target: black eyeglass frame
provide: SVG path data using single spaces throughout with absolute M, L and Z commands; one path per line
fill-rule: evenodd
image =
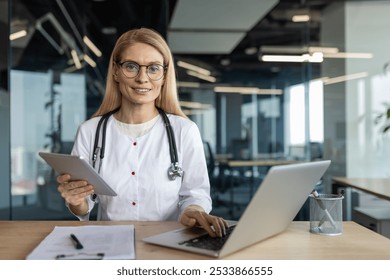
M 141 70 L 142 65 L 143 66 L 146 67 L 146 73 L 149 79 L 150 79 L 153 81 L 157 81 L 163 78 L 165 74 L 165 72 L 168 67 L 168 66 L 157 63 L 152 63 L 148 65 L 144 65 L 138 64 L 139 63 L 132 61 L 117 62 L 119 61 L 115 62 L 119 65 L 122 70 L 123 74 L 128 78 L 134 78 L 138 76 Z M 156 66 L 161 66 L 163 70 L 162 76 L 157 79 L 154 79 L 149 76 L 148 68 L 153 65 Z M 123 67 L 123 65 L 126 63 L 130 63 L 134 64 L 138 66 L 138 72 L 133 77 L 129 77 L 127 76 Z

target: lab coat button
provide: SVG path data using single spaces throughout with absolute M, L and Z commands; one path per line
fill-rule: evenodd
M 135 174 L 134 170 L 133 172 L 131 172 L 132 175 L 136 175 Z
M 132 202 L 132 205 L 135 206 L 136 204 L 136 202 Z
M 137 142 L 133 142 L 133 145 L 136 146 L 137 144 Z

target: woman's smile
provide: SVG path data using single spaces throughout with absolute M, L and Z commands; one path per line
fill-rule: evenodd
M 150 92 L 152 90 L 149 88 L 133 88 L 135 87 L 132 88 L 136 93 L 143 94 Z

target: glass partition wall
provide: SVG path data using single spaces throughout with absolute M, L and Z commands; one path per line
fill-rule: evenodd
M 217 76 L 217 80 L 206 80 L 187 75 L 179 61 L 196 61 L 195 56 L 174 52 L 181 105 L 185 113 L 199 126 L 205 145 L 205 153 L 209 166 L 215 212 L 227 218 L 237 218 L 273 163 L 261 165 L 252 162 L 305 161 L 325 158 L 333 161 L 324 179 L 323 190 L 330 190 L 331 176 L 389 176 L 388 161 L 387 134 L 382 133 L 386 120 L 380 117 L 387 111 L 389 85 L 388 56 L 389 42 L 384 38 L 389 26 L 387 15 L 390 10 L 390 1 L 337 1 L 321 11 L 321 26 L 317 29 L 320 45 L 311 46 L 310 22 L 297 23 L 301 36 L 295 39 L 301 50 L 297 53 L 295 44 L 287 48 L 261 49 L 243 54 L 241 63 L 245 63 L 246 56 L 255 56 L 260 66 L 242 70 L 232 67 L 235 58 L 229 54 L 219 55 L 220 65 L 211 72 Z M 12 37 L 8 42 L 10 49 L 9 77 L 10 103 L 10 186 L 3 180 L 1 194 L 7 194 L 6 188 L 10 191 L 12 206 L 1 204 L 11 215 L 0 215 L 14 219 L 72 219 L 57 191 L 56 176 L 38 156 L 38 151 L 70 152 L 78 125 L 95 111 L 103 95 L 108 56 L 118 34 L 132 27 L 147 26 L 158 30 L 165 36 L 174 9 L 173 4 L 181 1 L 163 1 L 158 5 L 152 5 L 147 1 L 148 9 L 132 4 L 118 14 L 118 21 L 125 22 L 122 31 L 104 27 L 104 18 L 99 18 L 91 3 L 108 5 L 110 1 L 75 1 L 71 0 L 41 1 L 12 0 L 10 27 Z M 111 44 L 97 46 L 102 53 L 94 51 L 86 42 L 93 37 L 98 22 L 102 34 Z M 294 57 L 300 61 L 267 61 L 263 55 L 277 55 L 281 58 Z M 248 162 L 243 168 L 234 168 L 234 161 Z M 239 202 L 234 210 L 226 206 L 233 202 Z M 142 11 L 154 15 L 141 17 Z
M 106 69 L 111 51 L 118 36 L 133 27 L 147 26 L 156 30 L 165 35 L 166 26 L 165 19 L 168 7 L 167 1 L 155 2 L 129 1 L 118 3 L 112 1 L 36 0 L 9 0 L 11 14 L 9 28 L 11 33 L 8 43 L 10 50 L 9 76 L 11 97 L 10 108 L 11 130 L 9 134 L 10 144 L 10 186 L 5 186 L 11 193 L 10 219 L 76 219 L 69 212 L 57 190 L 56 173 L 37 155 L 41 151 L 45 151 L 70 154 L 78 126 L 96 111 L 104 95 Z M 115 19 L 116 26 L 109 26 L 105 19 Z M 113 8 L 116 3 L 121 9 Z
M 2 11 L 0 14 L 0 128 L 2 136 L 0 138 L 0 219 L 11 219 L 11 194 L 10 185 L 11 181 L 10 174 L 10 141 L 9 137 L 10 131 L 10 96 L 8 76 L 9 54 L 9 50 L 10 48 L 8 40 L 9 33 L 8 24 L 10 15 L 9 12 L 9 3 L 5 1 L 0 1 L 0 10 Z
M 96 56 L 84 46 L 82 39 L 85 34 L 85 18 L 71 18 L 71 6 L 63 4 L 70 1 L 32 2 L 18 0 L 12 1 L 11 34 L 10 38 L 12 66 L 10 72 L 11 110 L 11 167 L 12 219 L 64 219 L 73 218 L 68 212 L 62 199 L 57 192 L 56 174 L 43 161 L 38 155 L 38 151 L 46 151 L 69 154 L 78 125 L 87 117 L 87 83 L 86 78 L 91 70 L 86 68 L 93 68 L 87 63 L 89 57 L 91 61 L 96 60 Z M 79 2 L 78 7 L 84 14 L 86 7 L 85 2 Z

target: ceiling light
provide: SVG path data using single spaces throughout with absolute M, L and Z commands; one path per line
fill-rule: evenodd
M 373 54 L 371 53 L 357 53 L 345 52 L 341 52 L 339 53 L 324 53 L 324 57 L 327 58 L 357 58 L 368 59 L 373 58 Z
M 208 75 L 205 75 L 198 72 L 192 71 L 187 71 L 186 73 L 189 75 L 211 82 L 216 82 L 216 78 L 212 76 Z
M 295 15 L 292 17 L 292 21 L 295 22 L 308 22 L 310 19 L 310 15 L 304 14 L 306 15 Z
M 368 76 L 368 73 L 366 72 L 359 72 L 361 73 L 357 73 L 348 75 L 340 76 L 332 78 L 327 78 L 329 79 L 324 80 L 324 85 L 326 85 L 338 83 L 361 78 L 364 78 Z
M 263 53 L 273 53 L 292 54 L 301 54 L 307 51 L 306 48 L 307 47 L 297 46 L 263 46 L 260 48 L 260 52 Z
M 178 81 L 177 84 L 178 87 L 196 88 L 200 88 L 200 83 L 196 82 L 192 82 Z
M 265 62 L 297 62 L 301 63 L 304 62 L 319 63 L 323 61 L 323 57 L 322 53 L 315 53 L 311 55 L 310 54 L 296 55 L 264 55 L 260 57 L 261 60 Z
M 63 71 L 67 73 L 71 73 L 79 70 L 79 68 L 78 68 L 73 65 L 74 66 L 71 66 L 67 68 L 66 67 Z
M 12 41 L 26 36 L 27 35 L 27 31 L 25 30 L 20 30 L 20 31 L 10 34 L 9 39 Z
M 338 48 L 334 47 L 309 46 L 262 46 L 260 49 L 261 53 L 266 54 L 266 53 L 281 54 L 296 54 L 311 53 L 320 52 L 330 54 L 339 52 Z
M 303 54 L 302 56 L 305 62 L 319 63 L 323 62 L 323 53 L 321 52 L 316 52 L 312 54 Z
M 193 109 L 209 109 L 214 107 L 210 104 L 206 104 L 197 102 L 184 101 L 180 101 L 180 106 L 181 106 Z
M 225 59 L 221 59 L 220 64 L 223 66 L 227 66 L 231 64 L 231 60 L 228 58 L 223 58 Z
M 102 55 L 102 53 L 93 43 L 87 36 L 84 36 L 83 39 L 84 42 L 87 46 L 96 56 L 101 57 Z
M 258 89 L 256 94 L 260 94 L 275 95 L 279 95 L 283 93 L 283 90 L 279 89 L 259 89 L 261 88 Z
M 71 55 L 76 68 L 79 69 L 83 68 L 82 67 L 78 56 L 76 51 L 73 48 L 71 51 Z
M 101 30 L 102 33 L 106 35 L 113 35 L 117 33 L 117 28 L 115 27 L 103 27 Z
M 327 47 L 313 46 L 309 46 L 307 49 L 308 52 L 311 53 L 320 52 L 324 54 L 331 54 L 338 53 L 339 51 L 339 49 L 335 47 Z
M 88 56 L 89 55 L 84 54 L 83 57 L 84 61 L 86 61 L 90 66 L 94 68 L 95 66 L 96 68 L 96 64 L 95 61 Z
M 252 55 L 257 53 L 258 52 L 258 48 L 254 47 L 250 47 L 245 49 L 245 54 L 248 55 Z
M 264 55 L 259 58 L 263 61 L 268 62 L 302 62 L 302 56 L 294 55 Z
M 310 80 L 310 83 L 320 81 L 318 82 L 323 82 L 323 83 L 329 79 L 329 77 L 325 76 L 326 77 L 321 77 Z
M 75 42 L 73 37 L 66 32 L 63 27 L 54 15 L 50 12 L 36 20 L 35 27 L 58 52 L 61 55 L 65 53 L 65 49 L 72 49 L 78 52 L 76 53 L 81 53 L 81 52 Z M 49 22 L 60 37 L 58 43 L 56 39 L 54 39 L 58 36 L 51 36 L 47 31 L 51 29 L 46 30 L 44 26 L 46 22 Z
M 267 61 L 294 62 L 303 62 L 303 57 L 299 56 L 289 56 L 289 54 L 298 54 L 302 55 L 307 53 L 313 56 L 309 62 L 321 62 L 321 60 L 318 53 L 322 54 L 322 58 L 357 58 L 368 59 L 373 58 L 373 53 L 363 53 L 343 52 L 339 52 L 339 49 L 335 47 L 309 46 L 308 47 L 286 46 L 262 46 L 259 51 L 264 54 L 280 54 L 284 56 L 266 56 L 263 60 L 264 55 L 260 60 Z M 313 61 L 315 55 L 318 61 Z
M 235 93 L 250 94 L 254 94 L 257 92 L 258 88 L 256 87 L 234 87 L 222 86 L 213 87 L 215 92 L 228 93 Z
M 208 70 L 200 67 L 186 62 L 180 61 L 179 62 L 178 60 L 177 65 L 183 68 L 197 72 L 204 75 L 209 75 L 212 73 Z
M 249 94 L 269 94 L 267 95 L 274 94 L 282 94 L 284 90 L 278 89 L 262 89 L 255 87 L 241 87 L 223 86 L 216 86 L 218 87 L 214 87 L 214 92 L 226 93 L 230 93 Z

